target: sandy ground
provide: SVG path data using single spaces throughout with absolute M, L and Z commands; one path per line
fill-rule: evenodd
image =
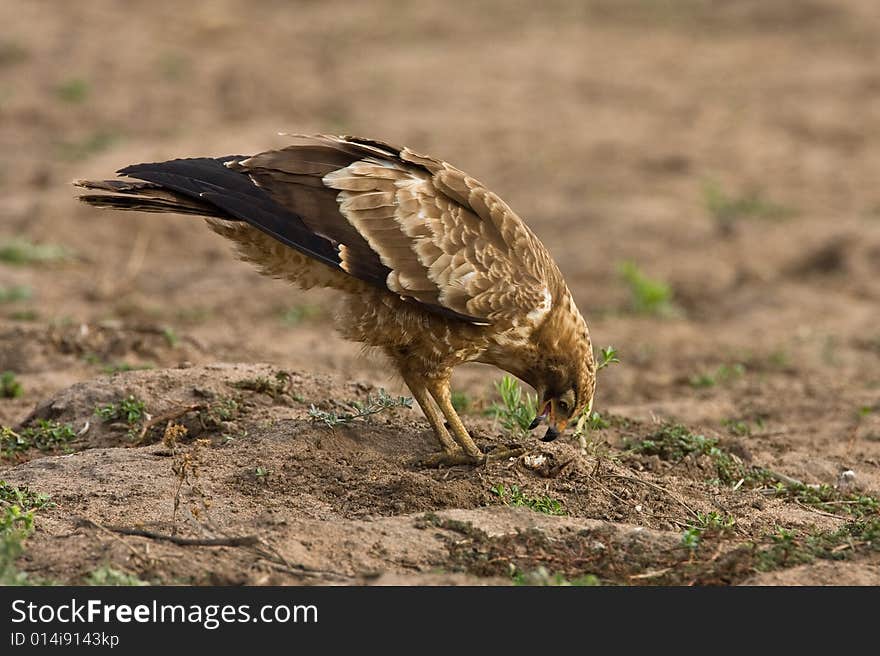
M 18 240 L 65 247 L 66 258 L 17 265 L 0 257 L 0 371 L 14 371 L 24 395 L 0 401 L 0 423 L 19 431 L 43 418 L 70 424 L 79 433 L 69 452 L 32 450 L 0 457 L 0 479 L 51 495 L 56 506 L 40 510 L 18 567 L 33 577 L 77 584 L 102 565 L 156 583 L 498 583 L 573 580 L 590 573 L 606 584 L 880 584 L 878 542 L 863 534 L 805 558 L 793 547 L 877 517 L 851 514 L 855 496 L 880 494 L 880 6 L 872 0 L 616 2 L 464 3 L 211 2 L 189 6 L 157 1 L 66 3 L 35 1 L 0 4 L 0 246 Z M 617 346 L 623 363 L 602 372 L 595 406 L 613 425 L 592 433 L 586 454 L 571 439 L 545 446 L 532 437 L 520 440 L 545 466 L 510 461 L 479 468 L 423 469 L 413 461 L 433 448 L 429 428 L 417 410 L 395 410 L 331 430 L 309 419 L 309 404 L 330 410 L 382 388 L 405 394 L 383 365 L 327 330 L 333 316 L 330 293 L 302 293 L 258 275 L 195 218 L 102 212 L 76 203 L 71 179 L 105 177 L 128 163 L 185 156 L 249 153 L 285 144 L 279 131 L 359 134 L 401 143 L 448 160 L 490 185 L 522 215 L 556 257 L 599 346 Z M 711 455 L 668 458 L 629 450 L 671 420 L 715 441 L 745 474 L 757 467 L 834 492 L 832 503 L 819 505 L 761 482 L 719 481 Z M 465 420 L 485 446 L 513 439 L 479 411 L 496 399 L 497 370 L 473 365 L 459 370 L 455 386 L 473 402 Z M 144 433 L 100 419 L 94 409 L 131 395 L 142 398 L 151 417 L 176 414 L 189 433 L 176 444 L 162 443 L 163 422 Z M 618 266 L 628 260 L 674 289 L 673 311 L 662 316 L 634 313 Z M 499 485 L 560 503 L 560 517 L 511 506 L 491 490 Z M 706 529 L 696 547 L 682 535 L 713 511 L 733 525 Z M 259 378 L 287 381 L 278 395 L 252 389 Z M 226 544 L 179 544 L 160 537 L 171 536 Z M 108 375 L 111 368 L 151 368 Z

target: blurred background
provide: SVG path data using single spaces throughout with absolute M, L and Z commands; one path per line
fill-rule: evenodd
M 25 391 L 0 401 L 0 421 L 19 420 L 40 398 L 69 383 L 124 369 L 219 361 L 266 361 L 290 369 L 328 372 L 394 387 L 385 370 L 328 330 L 333 315 L 323 292 L 303 294 L 234 260 L 230 247 L 195 218 L 103 212 L 76 203 L 72 179 L 102 177 L 129 163 L 185 156 L 244 154 L 285 145 L 278 132 L 356 134 L 398 143 L 446 159 L 486 183 L 522 215 L 555 255 L 599 346 L 617 346 L 623 364 L 603 372 L 596 408 L 633 417 L 669 416 L 754 435 L 752 448 L 784 455 L 796 443 L 809 466 L 830 472 L 856 458 L 878 472 L 880 345 L 880 4 L 871 0 L 610 0 L 523 2 L 290 2 L 267 0 L 197 2 L 4 0 L 0 9 L 0 370 L 12 372 Z M 457 385 L 477 406 L 491 397 L 499 372 L 476 366 L 461 371 Z

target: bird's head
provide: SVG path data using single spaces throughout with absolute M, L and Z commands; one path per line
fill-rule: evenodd
M 530 426 L 531 430 L 537 427 L 543 422 L 547 422 L 547 430 L 542 440 L 551 441 L 559 437 L 569 424 L 578 420 L 584 413 L 589 414 L 592 409 L 595 386 L 595 363 L 590 350 L 588 357 L 568 363 L 556 363 L 546 369 L 548 376 L 535 386 L 538 393 L 539 402 L 537 415 Z
M 596 364 L 587 325 L 577 308 L 570 293 L 563 283 L 552 309 L 539 329 L 533 333 L 535 360 L 524 379 L 536 389 L 539 403 L 536 417 L 529 428 L 533 429 L 545 421 L 548 427 L 542 441 L 551 441 L 557 438 L 570 423 L 576 422 L 585 413 L 589 414 L 592 409 L 596 380 Z

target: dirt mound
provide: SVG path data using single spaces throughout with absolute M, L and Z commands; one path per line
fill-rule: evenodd
M 419 583 L 424 575 L 433 582 L 521 582 L 728 583 L 744 580 L 755 568 L 762 541 L 782 523 L 813 533 L 838 528 L 846 520 L 745 486 L 719 485 L 719 452 L 743 473 L 751 466 L 719 442 L 702 453 L 646 452 L 645 447 L 664 437 L 656 426 L 614 420 L 587 454 L 571 441 L 548 445 L 529 438 L 526 456 L 482 467 L 422 468 L 416 461 L 434 449 L 430 429 L 414 410 L 394 409 L 332 428 L 310 416 L 310 408 L 341 411 L 377 392 L 371 386 L 258 365 L 215 365 L 119 373 L 68 387 L 38 405 L 17 431 L 49 421 L 78 428 L 74 437 L 49 455 L 35 448 L 19 452 L 0 472 L 6 482 L 51 495 L 52 507 L 41 509 L 21 567 L 34 577 L 68 583 L 81 582 L 101 566 L 132 573 L 147 581 L 170 583 Z M 103 410 L 129 400 L 141 410 L 136 418 L 107 420 Z M 475 434 L 485 437 L 497 432 L 490 420 L 473 418 Z M 714 445 L 716 441 L 682 430 L 674 436 Z M 435 578 L 439 571 L 457 574 L 451 578 Z M 771 570 L 790 565 L 783 557 Z

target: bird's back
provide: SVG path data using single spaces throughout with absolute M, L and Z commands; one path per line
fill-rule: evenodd
M 356 292 L 365 284 L 394 295 L 427 312 L 473 324 L 494 325 L 498 330 L 539 325 L 564 284 L 553 260 L 538 239 L 504 201 L 473 178 L 445 162 L 379 141 L 353 137 L 293 136 L 289 146 L 248 157 L 204 158 L 128 166 L 118 173 L 140 181 L 82 182 L 78 184 L 107 193 L 82 195 L 84 202 L 121 209 L 180 212 L 207 215 L 214 229 L 237 242 L 244 258 L 257 264 L 265 273 L 290 279 L 304 286 L 325 285 Z

